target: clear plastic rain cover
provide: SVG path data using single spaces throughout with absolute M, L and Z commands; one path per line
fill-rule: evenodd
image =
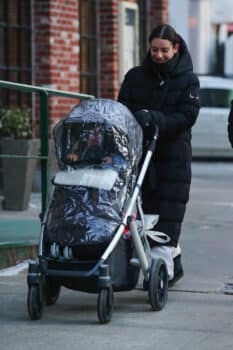
M 46 238 L 48 242 L 56 242 L 63 246 L 88 245 L 94 245 L 110 242 L 122 219 L 129 198 L 135 183 L 139 163 L 142 151 L 142 130 L 132 114 L 125 106 L 116 101 L 103 99 L 85 100 L 74 107 L 66 118 L 60 121 L 54 128 L 54 138 L 56 155 L 59 169 L 53 180 L 54 187 L 46 218 Z

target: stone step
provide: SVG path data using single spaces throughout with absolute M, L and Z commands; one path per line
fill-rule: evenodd
M 29 219 L 25 220 L 5 219 L 1 219 L 0 224 L 0 269 L 1 269 L 15 265 L 25 260 L 30 259 L 35 259 L 38 254 L 38 245 L 40 233 L 40 224 L 39 220 L 33 220 Z

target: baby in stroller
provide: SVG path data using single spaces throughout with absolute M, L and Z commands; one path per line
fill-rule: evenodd
M 97 99 L 85 101 L 74 107 L 68 116 L 54 127 L 54 137 L 56 154 L 59 170 L 53 178 L 53 191 L 42 225 L 38 263 L 29 265 L 28 283 L 29 287 L 28 298 L 28 309 L 31 319 L 41 318 L 43 294 L 47 305 L 57 301 L 61 285 L 76 290 L 98 293 L 98 316 L 101 323 L 106 323 L 111 319 L 113 300 L 113 291 L 129 290 L 134 288 L 138 281 L 140 268 L 148 285 L 149 297 L 153 310 L 159 310 L 163 308 L 167 299 L 168 276 L 165 262 L 161 259 L 153 260 L 150 255 L 150 249 L 145 232 L 146 226 L 141 206 L 140 189 L 153 152 L 155 147 L 157 136 L 155 135 L 139 174 L 138 170 L 142 152 L 142 130 L 134 117 L 128 109 L 120 103 L 110 100 Z M 135 256 L 135 251 L 139 264 L 130 264 Z
M 104 151 L 103 147 L 103 132 L 102 128 L 98 125 L 93 125 L 93 130 L 89 130 L 89 133 L 80 135 L 78 141 L 73 144 L 71 151 L 66 154 L 66 159 L 69 164 L 73 165 L 79 162 L 86 161 L 90 164 L 93 162 L 101 162 L 109 164 L 113 163 L 124 159 L 120 155 L 114 154 L 114 149 L 110 150 L 108 156 L 105 149 Z

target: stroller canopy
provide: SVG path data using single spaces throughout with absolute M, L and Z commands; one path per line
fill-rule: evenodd
M 142 149 L 142 132 L 141 128 L 132 114 L 125 106 L 118 102 L 112 100 L 102 99 L 96 99 L 84 101 L 74 107 L 65 119 L 59 122 L 54 129 L 54 138 L 56 150 L 56 154 L 60 168 L 66 168 L 67 165 L 76 165 L 86 162 L 100 162 L 103 157 L 110 154 L 118 154 L 126 160 L 133 166 L 137 166 L 141 157 Z M 72 152 L 76 152 L 76 158 L 69 161 L 66 156 Z

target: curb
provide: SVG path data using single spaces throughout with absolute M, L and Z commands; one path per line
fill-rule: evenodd
M 20 242 L 5 242 L 0 244 L 0 269 L 2 269 L 10 267 L 18 264 L 24 261 L 29 259 L 33 260 L 37 258 L 38 254 L 38 240 L 37 242 L 33 241 L 28 241 L 22 242 L 24 241 Z

